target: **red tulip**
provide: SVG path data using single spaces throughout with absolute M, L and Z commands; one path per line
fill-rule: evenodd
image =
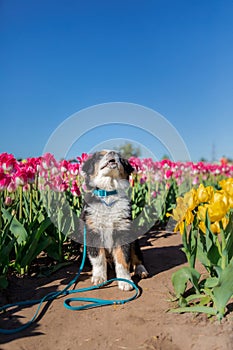
M 21 170 L 19 170 L 14 174 L 13 179 L 14 177 L 14 181 L 16 185 L 17 186 L 23 186 L 27 184 L 27 179 L 28 181 L 27 175 L 25 169 Z
M 3 190 L 7 189 L 8 186 L 11 180 L 10 176 L 2 172 L 0 172 L 0 191 L 5 191 Z
M 78 186 L 76 181 L 74 181 L 72 182 L 71 193 L 75 196 L 79 196 L 77 197 L 81 196 L 81 192 L 79 188 L 79 186 Z
M 0 166 L 5 172 L 9 172 L 13 170 L 16 164 L 16 160 L 12 154 L 4 153 L 3 152 L 0 156 Z

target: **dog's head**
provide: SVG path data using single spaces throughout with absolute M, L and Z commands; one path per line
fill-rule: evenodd
M 122 158 L 118 152 L 112 151 L 102 151 L 95 153 L 90 157 L 85 162 L 82 167 L 82 172 L 85 179 L 85 183 L 88 189 L 98 188 L 102 189 L 107 190 L 115 189 L 121 187 L 125 187 L 125 182 L 128 182 L 129 176 L 134 170 L 134 169 L 126 159 Z

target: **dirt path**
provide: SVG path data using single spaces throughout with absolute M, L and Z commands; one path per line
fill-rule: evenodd
M 137 299 L 124 305 L 116 306 L 110 306 L 82 311 L 72 312 L 64 308 L 62 298 L 53 302 L 48 308 L 41 319 L 32 327 L 19 334 L 12 336 L 0 335 L 0 350 L 50 350 L 54 349 L 61 350 L 129 349 L 184 350 L 233 350 L 233 315 L 231 311 L 221 324 L 202 316 L 170 314 L 166 311 L 173 305 L 169 299 L 172 291 L 171 278 L 172 273 L 185 263 L 185 258 L 180 249 L 181 240 L 179 235 L 160 233 L 151 233 L 149 238 L 145 237 L 141 240 L 146 265 L 151 275 L 148 279 L 139 281 L 139 285 L 142 289 L 142 295 Z M 77 270 L 77 263 L 59 271 L 50 278 L 38 278 L 16 279 L 11 282 L 13 293 L 7 296 L 10 302 L 19 299 L 37 298 L 43 296 L 47 293 L 63 287 L 73 278 Z M 132 292 L 120 292 L 116 286 L 111 285 L 90 295 L 105 298 L 123 298 Z M 17 326 L 25 322 L 25 317 L 31 318 L 34 308 L 27 308 L 22 310 L 16 321 L 9 321 L 1 317 L 0 327 Z M 87 267 L 78 285 L 79 288 L 90 286 L 90 272 Z M 3 302 L 7 298 L 2 296 L 0 300 Z

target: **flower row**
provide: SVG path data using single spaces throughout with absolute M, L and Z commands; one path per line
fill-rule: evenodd
M 34 158 L 30 158 L 20 161 L 16 160 L 12 154 L 2 153 L 0 156 L 0 191 L 6 190 L 10 193 L 14 192 L 21 185 L 25 191 L 29 188 L 31 184 L 36 184 L 40 190 L 47 186 L 54 191 L 63 192 L 69 190 L 76 196 L 80 196 L 80 184 L 79 177 L 82 163 L 87 159 L 88 155 L 84 153 L 73 162 L 65 160 L 57 161 L 52 154 L 48 153 L 40 157 Z M 156 182 L 171 180 L 175 180 L 178 186 L 180 185 L 188 178 L 192 186 L 200 183 L 209 179 L 214 182 L 219 179 L 233 176 L 233 165 L 223 162 L 220 164 L 184 162 L 173 162 L 167 159 L 160 161 L 154 161 L 150 158 L 141 159 L 132 156 L 129 160 L 131 164 L 135 169 L 142 184 L 147 181 Z
M 79 186 L 78 177 L 82 163 L 88 156 L 83 153 L 81 157 L 77 157 L 77 162 L 70 162 L 66 160 L 57 161 L 54 156 L 48 153 L 38 158 L 30 158 L 20 161 L 16 160 L 12 154 L 2 153 L 0 156 L 0 192 L 5 190 L 10 193 L 15 192 L 19 186 L 22 186 L 24 190 L 28 190 L 31 184 L 36 184 L 37 188 L 41 190 L 47 186 L 52 190 L 58 192 L 63 192 L 69 190 L 76 196 L 80 196 L 81 192 Z
M 207 213 L 211 224 L 210 226 L 212 233 L 220 233 L 221 227 L 225 228 L 229 222 L 228 215 L 230 209 L 233 209 L 233 178 L 228 178 L 219 182 L 219 186 L 221 189 L 216 189 L 212 186 L 205 186 L 201 183 L 197 189 L 193 188 L 182 197 L 178 197 L 176 200 L 177 204 L 175 209 L 173 209 L 173 214 L 171 215 L 177 223 L 174 231 L 179 231 L 183 234 L 185 227 L 193 223 L 196 214 L 199 227 L 204 234 L 206 231 L 206 226 L 205 224 Z

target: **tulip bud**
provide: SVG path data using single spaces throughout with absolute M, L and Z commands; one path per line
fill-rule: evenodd
M 12 198 L 8 196 L 5 198 L 5 205 L 7 206 L 11 206 L 12 204 Z

